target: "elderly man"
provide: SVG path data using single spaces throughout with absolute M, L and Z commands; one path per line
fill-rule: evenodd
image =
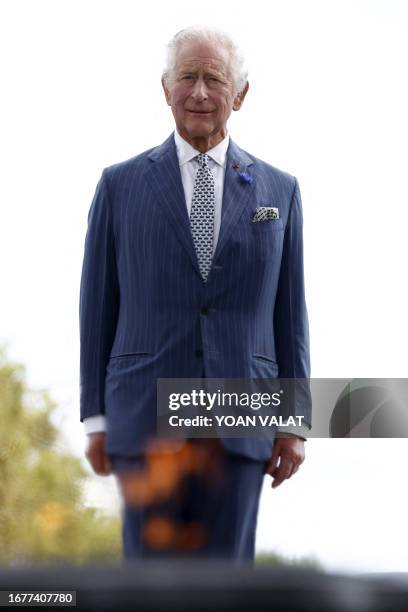
M 188 439 L 183 443 L 161 440 L 156 435 L 156 380 L 162 378 L 310 378 L 308 319 L 304 293 L 301 198 L 297 179 L 243 151 L 230 138 L 226 125 L 231 112 L 241 109 L 249 87 L 242 57 L 229 35 L 211 28 L 190 27 L 176 34 L 168 46 L 168 63 L 161 79 L 165 98 L 174 115 L 176 130 L 159 146 L 103 170 L 89 213 L 80 293 L 81 373 L 81 417 L 89 437 L 86 455 L 97 475 L 116 474 L 123 499 L 123 542 L 125 559 L 181 555 L 253 561 L 256 525 L 260 493 L 265 472 L 273 476 L 273 488 L 290 478 L 304 460 L 305 428 L 279 427 L 273 439 L 246 438 Z M 305 426 L 311 427 L 310 412 L 304 415 Z

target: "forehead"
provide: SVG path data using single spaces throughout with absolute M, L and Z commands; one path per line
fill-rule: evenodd
M 175 66 L 176 70 L 188 67 L 198 67 L 212 68 L 227 73 L 229 69 L 230 61 L 230 55 L 228 50 L 221 44 L 214 42 L 186 41 L 180 45 L 177 53 Z

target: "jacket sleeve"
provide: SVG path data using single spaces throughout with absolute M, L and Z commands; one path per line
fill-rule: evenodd
M 303 416 L 302 424 L 311 427 L 310 367 L 309 331 L 308 316 L 305 298 L 303 248 L 303 218 L 301 197 L 297 179 L 294 177 L 295 183 L 291 200 L 285 232 L 280 272 L 274 312 L 274 325 L 275 345 L 280 379 L 296 379 L 292 381 L 285 381 L 284 388 L 286 392 L 286 398 L 282 403 L 282 416 Z
M 113 224 L 105 169 L 97 185 L 88 216 L 88 225 L 86 234 L 80 286 L 79 314 L 80 332 L 80 421 L 87 417 L 105 413 L 104 394 L 106 367 L 115 335 L 119 309 L 119 286 L 117 273 Z

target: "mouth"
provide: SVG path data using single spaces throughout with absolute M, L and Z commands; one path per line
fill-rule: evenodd
M 198 115 L 208 115 L 212 114 L 213 111 L 195 111 L 187 109 L 187 112 Z

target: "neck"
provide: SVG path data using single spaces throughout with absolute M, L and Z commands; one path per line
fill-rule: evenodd
M 213 148 L 223 140 L 227 134 L 227 129 L 223 129 L 215 134 L 207 136 L 201 137 L 193 137 L 183 130 L 178 130 L 180 136 L 186 141 L 195 149 L 201 152 L 201 153 L 205 153 Z

